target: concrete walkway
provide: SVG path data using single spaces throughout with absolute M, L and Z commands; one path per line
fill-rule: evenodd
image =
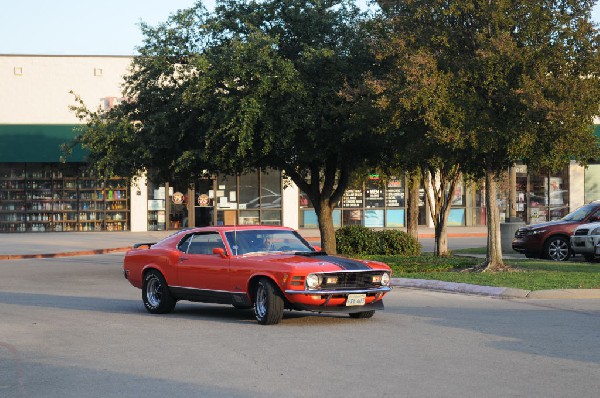
M 130 232 L 89 232 L 23 233 L 0 234 L 0 260 L 13 260 L 33 258 L 52 258 L 72 256 L 93 255 L 127 251 L 136 243 L 153 243 L 170 235 L 175 231 L 162 231 Z M 473 294 L 504 298 L 539 299 L 600 299 L 600 289 L 580 289 L 533 291 L 499 287 L 492 287 L 440 281 L 402 278 L 392 278 L 392 285 L 397 287 L 426 289 L 466 294 Z M 486 227 L 457 227 L 449 229 L 449 237 L 479 237 L 486 236 Z M 299 232 L 311 243 L 319 243 L 319 230 L 303 230 Z M 424 228 L 419 230 L 419 238 L 429 238 L 433 236 L 433 230 Z

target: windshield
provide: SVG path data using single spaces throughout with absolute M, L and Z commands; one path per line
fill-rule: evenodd
M 273 230 L 260 229 L 256 230 L 250 230 L 230 231 L 225 233 L 226 237 L 234 255 L 242 255 L 254 253 L 259 253 L 261 254 L 279 252 L 312 252 L 316 251 L 295 231 L 283 230 Z
M 597 207 L 593 205 L 584 205 L 571 213 L 565 216 L 562 220 L 569 221 L 581 221 L 587 217 L 592 211 L 594 211 Z

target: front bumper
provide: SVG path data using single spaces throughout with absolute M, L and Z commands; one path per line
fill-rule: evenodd
M 382 286 L 377 288 L 359 289 L 344 289 L 336 290 L 332 289 L 326 290 L 286 290 L 285 293 L 288 300 L 294 309 L 318 312 L 353 313 L 375 310 L 383 310 L 383 303 L 382 299 L 385 294 L 393 289 L 388 286 Z M 348 294 L 365 294 L 365 305 L 347 305 Z
M 595 248 L 600 242 L 600 236 L 596 235 L 580 235 L 576 236 L 571 236 L 571 247 L 574 253 L 579 254 L 595 254 Z
M 332 313 L 354 313 L 375 310 L 383 310 L 384 308 L 383 300 L 380 299 L 371 303 L 360 306 L 331 306 L 309 305 L 301 303 L 294 303 L 295 309 L 303 311 L 321 312 Z

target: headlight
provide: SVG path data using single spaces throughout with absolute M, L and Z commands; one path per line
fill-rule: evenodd
M 388 286 L 390 282 L 390 276 L 387 272 L 383 274 L 381 280 L 381 284 L 384 286 Z
M 591 235 L 600 235 L 600 227 L 596 227 L 598 228 L 593 229 L 590 234 Z
M 318 288 L 321 284 L 321 276 L 320 276 L 316 274 L 309 274 L 306 278 L 306 284 L 309 289 L 314 289 Z
M 536 230 L 532 230 L 528 231 L 528 235 L 536 235 L 544 232 L 547 231 L 542 229 L 538 229 Z

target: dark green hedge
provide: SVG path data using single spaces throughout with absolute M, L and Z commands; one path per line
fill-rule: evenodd
M 395 230 L 388 230 L 376 231 L 362 226 L 355 225 L 342 227 L 336 231 L 336 237 L 337 253 L 345 255 L 419 255 L 421 252 L 421 244 L 415 239 L 403 231 Z

